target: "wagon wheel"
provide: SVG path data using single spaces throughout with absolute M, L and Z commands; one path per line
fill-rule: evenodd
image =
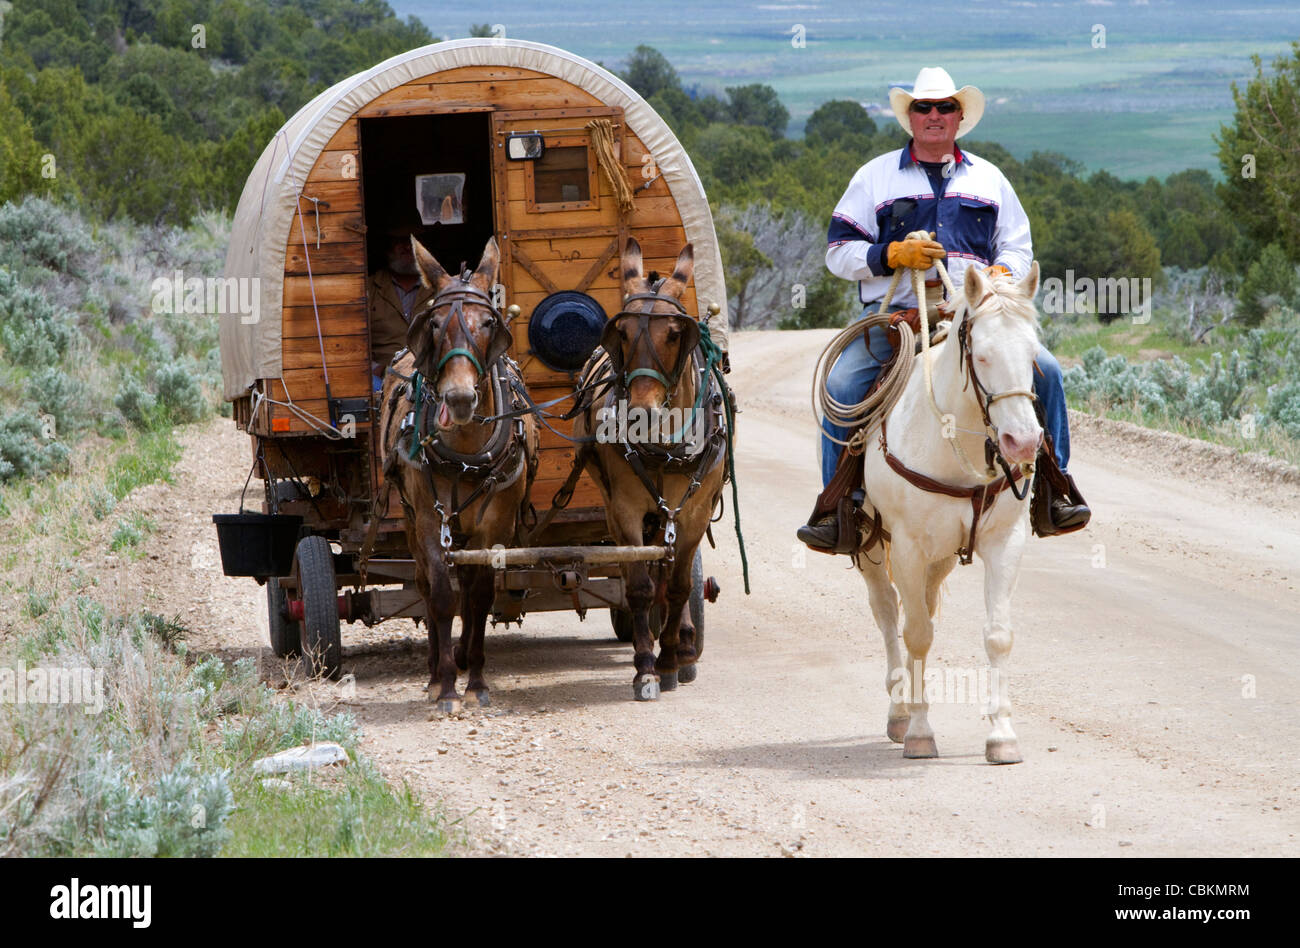
M 266 586 L 267 593 L 269 636 L 273 654 L 280 658 L 291 658 L 299 655 L 300 637 L 298 625 L 287 616 L 287 596 L 278 578 L 268 578 Z
M 615 607 L 609 609 L 611 624 L 615 635 L 620 642 L 631 643 L 634 636 L 632 615 L 630 611 Z M 663 622 L 662 610 L 656 605 L 651 608 L 649 619 L 653 639 L 657 641 Z
M 697 548 L 692 564 L 691 575 L 692 584 L 688 602 L 690 618 L 695 630 L 694 642 L 697 658 L 702 657 L 705 624 L 704 615 L 704 581 L 701 551 Z
M 295 555 L 300 593 L 303 605 L 303 620 L 300 626 L 300 642 L 302 654 L 307 660 L 311 674 L 331 678 L 338 678 L 341 664 L 341 640 L 336 581 L 331 550 L 327 539 L 319 536 L 309 536 L 299 542 Z

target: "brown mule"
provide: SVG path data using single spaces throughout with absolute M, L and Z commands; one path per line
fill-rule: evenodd
M 457 712 L 463 703 L 456 689 L 457 669 L 467 670 L 466 699 L 487 706 L 489 690 L 483 674 L 485 628 L 494 596 L 492 567 L 452 566 L 446 555 L 452 549 L 483 549 L 514 543 L 518 520 L 536 470 L 539 444 L 536 421 L 530 414 L 491 421 L 493 415 L 519 408 L 511 381 L 519 371 L 507 355 L 513 337 L 490 295 L 498 275 L 499 255 L 495 240 L 489 238 L 476 271 L 452 277 L 418 241 L 411 239 L 422 281 L 436 291 L 433 301 L 412 319 L 407 338 L 409 350 L 398 355 L 384 380 L 380 429 L 386 477 L 396 482 L 405 512 L 407 537 L 416 567 L 416 584 L 425 603 L 429 643 L 429 697 L 441 712 Z M 463 631 L 454 652 L 451 643 L 452 620 L 459 610 Z M 452 586 L 453 570 L 460 589 L 458 604 Z
M 645 277 L 640 246 L 632 239 L 622 255 L 624 310 L 609 319 L 600 346 L 582 372 L 580 387 L 606 377 L 611 383 L 576 417 L 575 436 L 595 438 L 587 452 L 587 468 L 602 490 L 610 533 L 619 545 L 663 545 L 672 549 L 670 561 L 626 563 L 621 567 L 633 629 L 636 700 L 650 700 L 696 677 L 694 631 L 684 610 L 690 594 L 692 561 L 722 492 L 726 467 L 726 425 L 722 399 L 702 367 L 699 324 L 679 302 L 693 274 L 693 250 L 690 243 L 679 253 L 672 276 L 653 283 Z M 656 602 L 665 607 L 657 661 L 649 613 Z

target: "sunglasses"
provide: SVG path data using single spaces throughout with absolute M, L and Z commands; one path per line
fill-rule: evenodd
M 961 106 L 957 103 L 952 101 L 942 101 L 937 103 L 929 102 L 913 102 L 909 110 L 919 114 L 929 114 L 931 109 L 935 109 L 941 114 L 947 115 L 959 110 Z

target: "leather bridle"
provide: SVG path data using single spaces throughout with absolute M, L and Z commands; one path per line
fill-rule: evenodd
M 625 390 L 637 377 L 648 377 L 659 381 L 669 394 L 676 389 L 691 353 L 699 343 L 700 336 L 698 324 L 678 299 L 657 292 L 662 280 L 649 292 L 631 294 L 624 298 L 624 309 L 609 320 L 602 334 L 601 346 L 609 356 L 620 387 Z M 663 364 L 649 334 L 650 320 L 665 318 L 681 319 L 683 330 L 676 363 L 671 370 Z M 635 363 L 640 352 L 647 350 L 653 367 L 643 366 L 628 371 L 622 355 L 621 338 L 615 343 L 614 337 L 618 335 L 617 324 L 625 318 L 636 318 L 638 330 L 633 338 L 627 362 Z M 626 308 L 628 304 L 640 301 L 650 301 L 651 309 L 632 311 Z M 654 312 L 653 305 L 658 302 L 666 303 L 675 309 L 676 313 Z
M 504 318 L 489 294 L 471 285 L 471 271 L 465 271 L 459 279 L 459 284 L 454 283 L 436 295 L 412 320 L 407 333 L 408 347 L 412 347 L 424 322 L 432 318 L 436 311 L 445 307 L 450 307 L 449 317 L 439 332 L 430 332 L 422 349 L 415 352 L 417 366 L 426 365 L 433 354 L 442 350 L 450 339 L 453 325 L 457 327 L 467 346 L 456 346 L 443 353 L 429 375 L 436 380 L 447 363 L 457 357 L 467 358 L 475 368 L 480 381 L 486 376 L 489 366 L 510 348 L 513 338 Z M 487 309 L 493 317 L 493 328 L 486 352 L 480 349 L 465 318 L 464 307 L 466 303 L 477 304 Z
M 985 448 L 986 464 L 991 468 L 995 461 L 999 464 L 1008 480 L 1012 481 L 1010 466 L 1002 454 L 998 443 L 1000 432 L 990 417 L 990 407 L 1001 399 L 1013 397 L 1026 397 L 1035 402 L 1039 399 L 1032 390 L 1014 389 L 996 393 L 990 392 L 980 379 L 976 370 L 970 336 L 970 323 L 973 315 L 969 311 L 962 319 L 957 332 L 960 356 L 966 380 L 963 385 L 963 392 L 969 386 L 973 386 L 986 431 Z M 989 290 L 971 310 L 978 308 L 992 296 L 993 292 Z M 1012 487 L 1017 500 L 1023 499 L 1024 492 L 1018 492 Z M 1024 491 L 1030 488 L 1026 481 Z

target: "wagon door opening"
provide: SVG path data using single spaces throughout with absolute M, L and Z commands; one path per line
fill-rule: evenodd
M 368 274 L 373 274 L 388 266 L 389 243 L 394 232 L 402 229 L 414 234 L 450 274 L 463 264 L 471 268 L 477 266 L 486 242 L 494 234 L 491 130 L 488 111 L 461 113 L 369 118 L 359 121 L 364 184 Z

